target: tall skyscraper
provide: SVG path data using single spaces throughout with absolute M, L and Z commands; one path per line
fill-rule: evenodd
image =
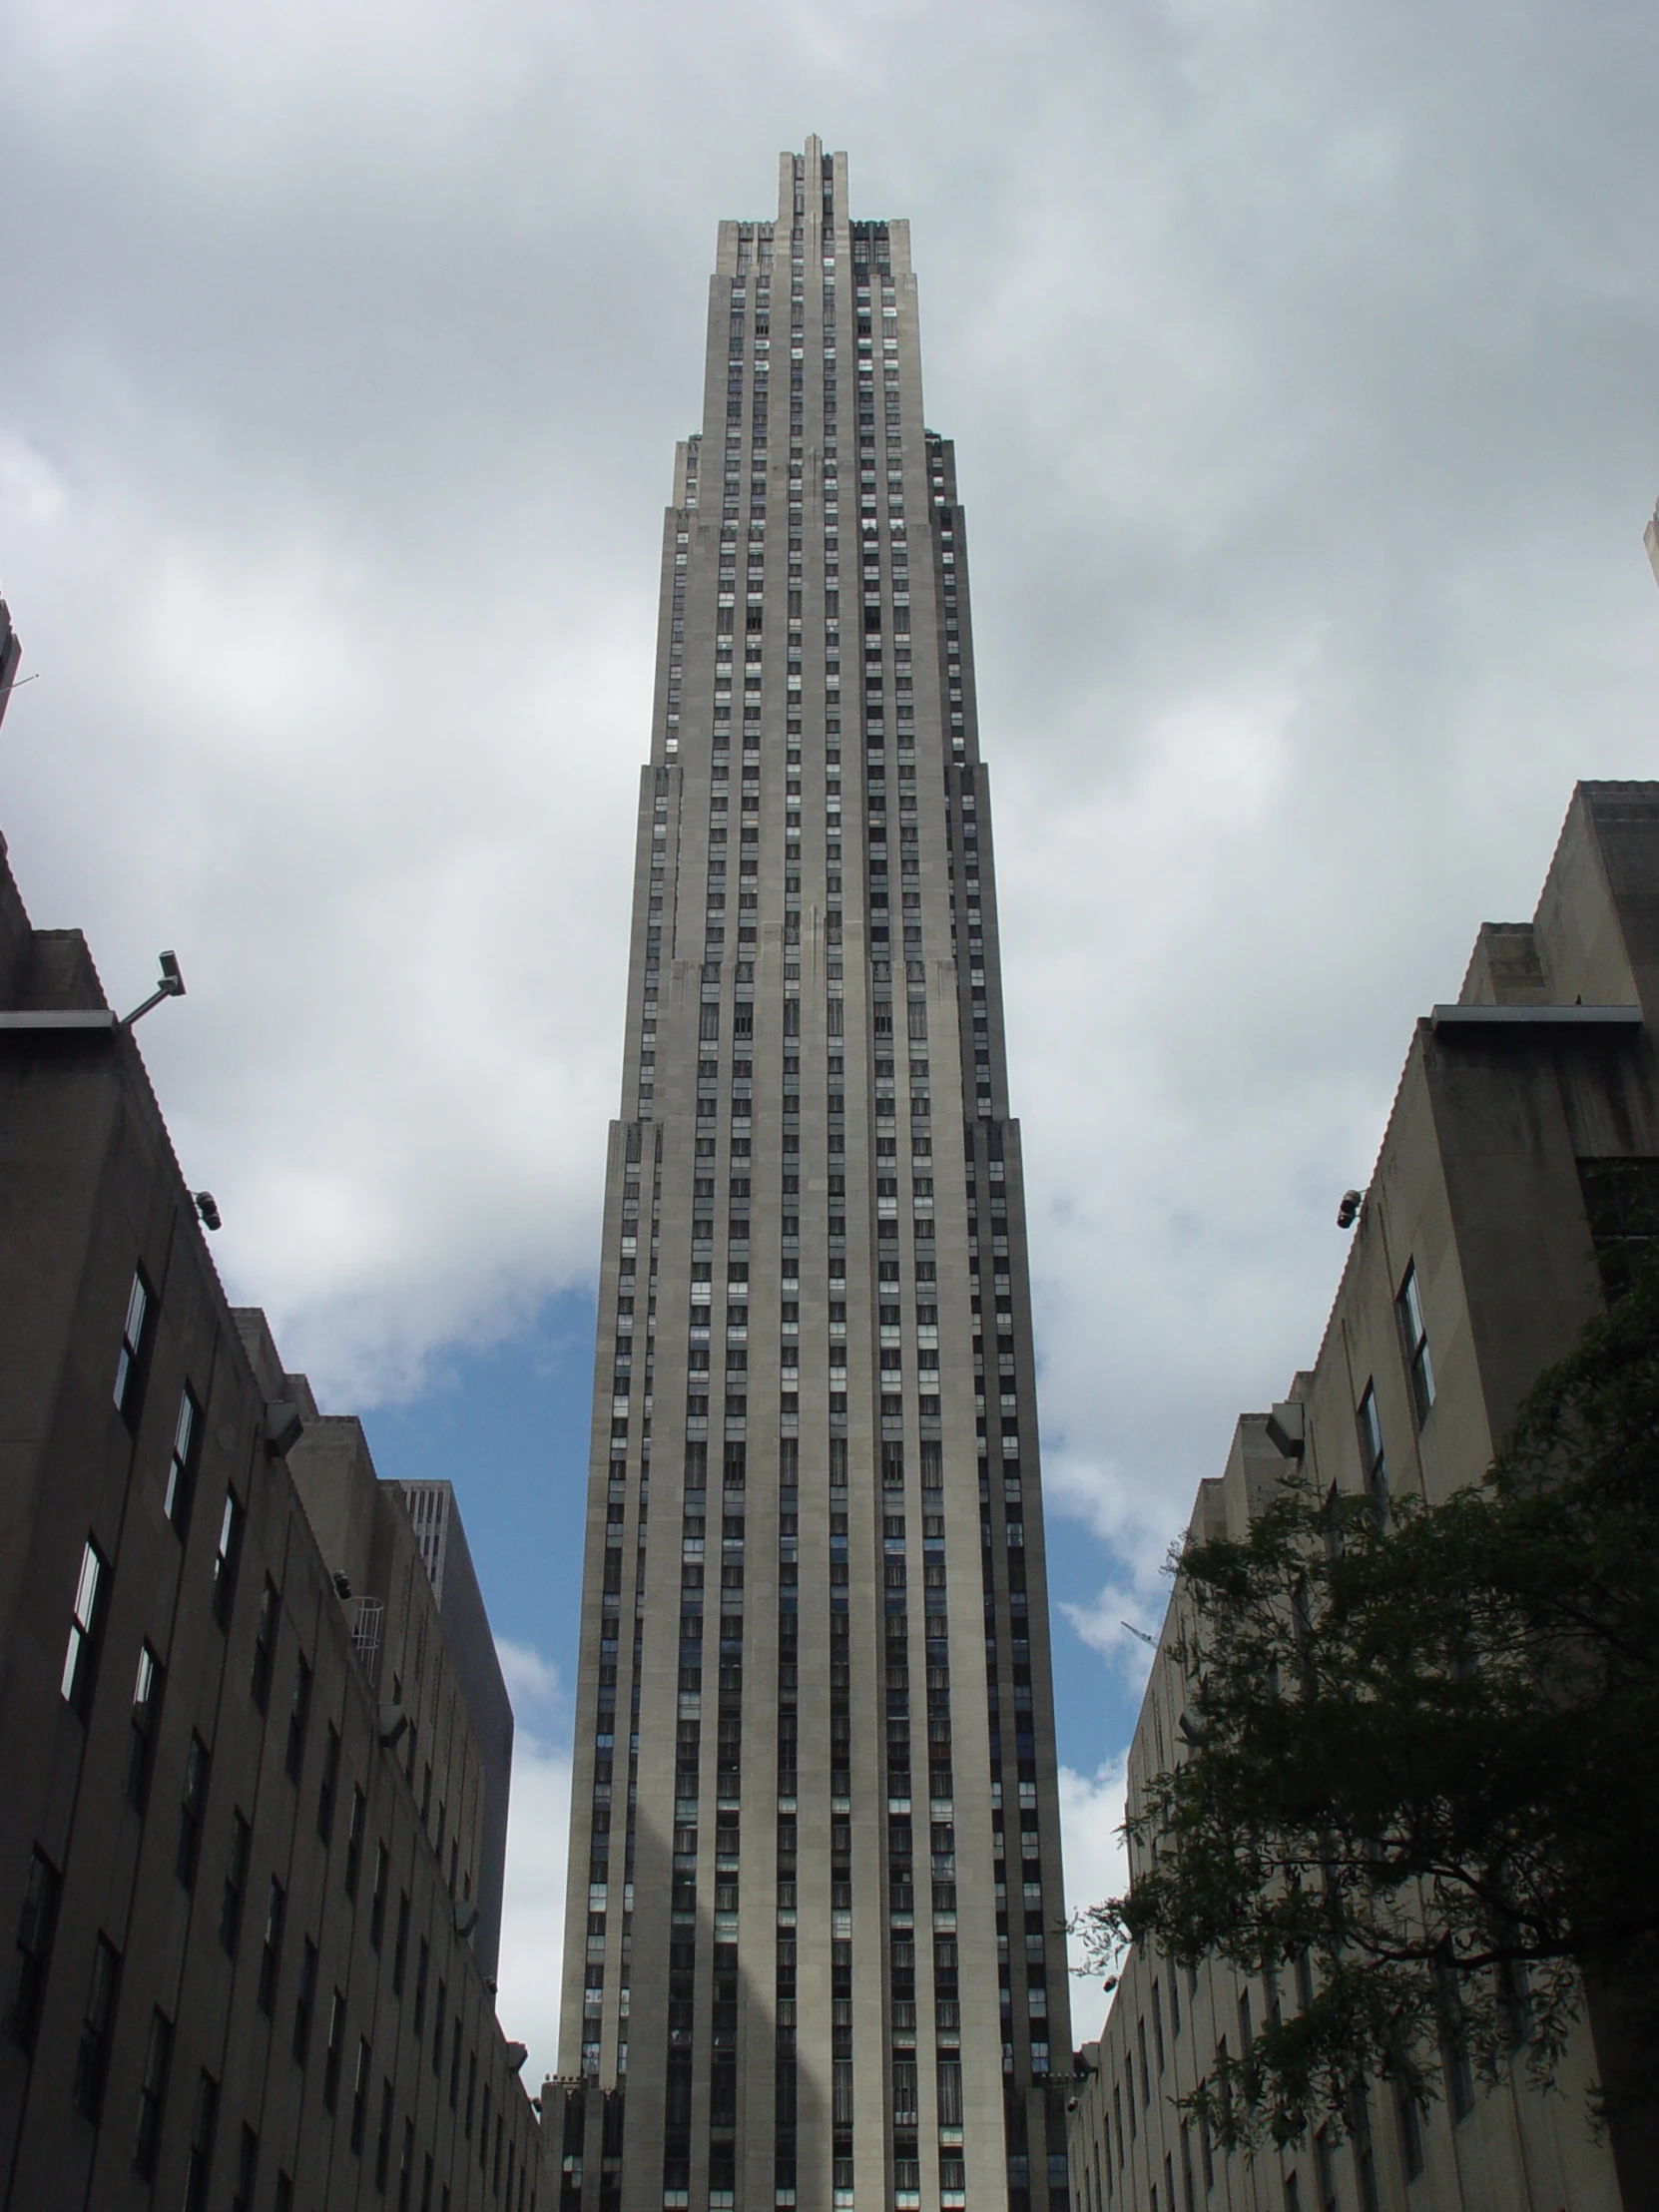
M 1045 2077 L 1071 2049 L 1019 1130 L 1008 1115 L 987 786 L 977 747 L 965 546 L 950 443 L 924 428 L 917 295 L 904 223 L 850 221 L 844 156 L 782 158 L 778 221 L 723 224 L 710 295 L 703 428 L 680 446 L 665 531 L 651 764 L 642 773 L 622 1120 L 613 1127 L 607 1176 L 563 2000 L 564 2108 L 546 2114 L 565 2206 L 622 2211 L 1065 2206 L 1063 2099 Z

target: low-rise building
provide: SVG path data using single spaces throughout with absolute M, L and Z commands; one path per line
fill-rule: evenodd
M 1533 922 L 1482 928 L 1459 997 L 1418 1022 L 1319 1356 L 1273 1411 L 1242 1416 L 1224 1474 L 1202 1484 L 1192 1523 L 1194 1536 L 1242 1535 L 1296 1458 L 1346 1493 L 1413 1493 L 1433 1502 L 1482 1477 L 1535 1377 L 1576 1343 L 1632 1239 L 1659 1228 L 1659 783 L 1579 785 Z M 1490 2091 L 1458 2078 L 1420 2119 L 1380 2082 L 1370 2085 L 1369 2123 L 1280 2152 L 1227 2156 L 1180 2112 L 1226 2040 L 1234 2051 L 1277 1994 L 1213 1960 L 1192 1974 L 1143 1948 L 1130 1953 L 1099 2039 L 1080 2052 L 1069 2143 L 1075 2212 L 1393 2212 L 1426 2205 L 1478 2212 L 1598 2212 L 1652 2202 L 1653 2173 L 1620 2125 L 1600 2139 L 1588 2123 L 1586 2093 L 1599 2071 L 1590 2023 L 1575 2032 L 1553 2096 L 1532 2091 L 1521 2073 Z M 1128 1760 L 1128 1809 L 1138 1811 L 1149 1779 L 1172 1764 L 1182 1701 L 1171 1608 Z

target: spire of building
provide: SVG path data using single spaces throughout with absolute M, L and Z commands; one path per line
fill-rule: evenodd
M 723 223 L 710 298 L 703 425 L 679 447 L 665 527 L 651 758 L 641 777 L 622 1115 L 612 1130 L 606 1187 L 560 2059 L 566 2212 L 687 2208 L 1064 2206 L 1064 2115 L 1046 2077 L 1071 2049 L 1020 1139 L 1007 1094 L 987 779 L 978 752 L 963 517 L 950 443 L 924 428 L 917 295 L 905 223 L 850 219 L 845 161 L 813 141 L 783 160 L 777 221 Z

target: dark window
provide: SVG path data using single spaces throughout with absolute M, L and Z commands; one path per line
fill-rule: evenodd
M 1424 2161 L 1420 2116 L 1415 2098 L 1404 2083 L 1395 2078 L 1392 2084 L 1401 2165 L 1408 2181 L 1417 2179 L 1423 2171 Z
M 96 1940 L 88 1997 L 79 2041 L 72 2090 L 72 2103 L 77 2111 L 96 2124 L 100 2115 L 120 1972 L 120 1955 L 102 1933 Z
M 1369 1381 L 1357 1410 L 1357 1424 L 1365 1484 L 1375 1504 L 1382 1506 L 1386 1502 L 1387 1480 L 1382 1434 L 1374 1386 Z
M 274 1877 L 270 1885 L 259 1975 L 258 2000 L 267 2015 L 274 2014 L 279 1970 L 285 1901 L 283 1889 Z
M 188 1529 L 199 1454 L 201 1421 L 200 1408 L 188 1386 L 182 1393 L 164 1495 L 164 1511 L 182 1540 Z
M 1622 1295 L 1659 1233 L 1659 1159 L 1643 1158 L 1580 1159 L 1577 1164 L 1585 1207 L 1605 1296 L 1611 1305 Z
M 130 1803 L 142 1812 L 147 1799 L 164 1683 L 164 1670 L 149 1642 L 142 1644 L 136 1674 L 131 1717 L 131 1732 L 125 1788 Z
M 337 1730 L 330 1724 L 327 1731 L 323 1771 L 319 1786 L 316 1823 L 318 1837 L 326 1847 L 331 1841 L 340 1748 L 340 1738 Z
M 1350 2132 L 1357 2186 L 1362 2212 L 1379 2212 L 1379 2190 L 1368 2100 L 1363 2088 L 1355 2094 L 1350 2107 Z
M 389 1853 L 387 1847 L 382 1844 L 377 1847 L 374 1884 L 371 1901 L 370 1941 L 376 1952 L 380 1949 L 383 1940 L 389 1870 Z
M 267 1710 L 279 1620 L 279 1593 L 269 1575 L 265 1581 L 257 1630 L 250 1693 L 254 1703 L 262 1713 Z
M 173 2026 L 159 2008 L 153 2011 L 142 2076 L 134 2162 L 142 2179 L 153 2182 L 165 2106 L 173 2043 Z
M 194 1887 L 199 1859 L 203 1820 L 206 1806 L 211 1765 L 210 1753 L 200 1737 L 193 1735 L 186 1759 L 179 1842 L 176 1858 L 176 1874 L 187 1889 Z
M 344 1876 L 344 1887 L 347 1898 L 356 1899 L 360 1871 L 366 1803 L 362 1790 L 354 1787 L 348 1832 Z
M 1340 2212 L 1334 2148 L 1328 2129 L 1322 2127 L 1315 2133 L 1314 2146 L 1317 2212 Z
M 360 2038 L 357 2052 L 349 2127 L 349 2145 L 353 2154 L 360 2156 L 365 2138 L 368 2083 L 371 2055 L 367 2038 Z
M 297 1785 L 302 1767 L 312 1683 L 312 1671 L 304 1656 L 296 1655 L 294 1681 L 291 1695 L 285 1752 L 285 1770 L 289 1779 Z
M 383 2081 L 374 2160 L 374 2184 L 377 2191 L 383 2193 L 387 2182 L 392 2128 L 394 2093 L 392 2081 L 387 2076 Z
M 303 1944 L 295 2000 L 295 2009 L 291 2043 L 292 2057 L 303 2067 L 307 2058 L 314 2014 L 318 1959 L 318 1951 L 315 1943 L 306 1937 Z
M 58 1872 L 37 1848 L 33 1853 L 18 1928 L 13 1988 L 6 2022 L 8 2034 L 27 2051 L 33 2047 L 55 1929 L 60 1883 Z
M 1426 1418 L 1434 1399 L 1434 1382 L 1418 1283 L 1413 1262 L 1408 1267 L 1396 1301 L 1396 1312 L 1403 1353 L 1407 1368 L 1414 1413 L 1419 1428 Z
M 446 1983 L 440 1978 L 437 1984 L 434 2008 L 434 2020 L 432 2054 L 432 2070 L 434 2077 L 440 2076 L 441 2072 L 445 2029 L 447 1994 Z
M 222 1628 L 228 1628 L 234 1602 L 237 1569 L 240 1556 L 244 1516 L 243 1508 L 234 1491 L 228 1488 L 224 1504 L 213 1570 L 213 1606 L 215 1618 Z
M 200 2073 L 187 2167 L 184 2212 L 206 2212 L 218 2113 L 219 2085 L 205 2069 Z
M 345 1997 L 336 1986 L 331 1999 L 322 2089 L 322 2099 L 325 2109 L 332 2115 L 336 2106 L 345 2030 Z
M 219 1920 L 219 1941 L 226 1953 L 234 1958 L 238 1946 L 246 1890 L 251 1842 L 251 1831 L 248 1823 L 238 1811 L 233 1816 Z
M 419 1942 L 413 2009 L 413 2032 L 417 2045 L 423 2033 L 430 1958 L 430 1945 L 424 1936 Z
M 144 1359 L 148 1344 L 151 1297 L 142 1272 L 135 1272 L 123 1329 L 114 1389 L 114 1403 L 130 1424 L 136 1419 L 142 1384 Z
M 239 2147 L 236 2191 L 232 2200 L 232 2212 L 253 2212 L 258 2169 L 259 2137 L 246 2122 L 242 2127 Z
M 393 1993 L 400 1999 L 403 1992 L 410 1926 L 411 1902 L 408 1893 L 403 1893 L 399 1901 L 392 1971 Z
M 103 1622 L 107 1576 L 105 1561 L 90 1536 L 84 1544 L 72 1605 L 72 1614 L 61 1681 L 63 1697 L 84 1720 L 89 1706 L 96 1669 L 97 1649 Z

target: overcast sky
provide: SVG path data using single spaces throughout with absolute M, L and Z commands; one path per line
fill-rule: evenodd
M 221 1199 L 220 1266 L 334 1409 L 383 1408 L 382 1462 L 435 1406 L 458 1436 L 505 1375 L 583 1394 L 583 1304 L 595 1271 L 605 1122 L 617 1109 L 634 793 L 647 738 L 659 537 L 674 442 L 698 421 L 706 289 L 718 218 L 774 212 L 777 153 L 813 132 L 849 153 L 853 212 L 912 219 L 930 424 L 954 437 L 969 522 L 984 752 L 992 768 L 1014 1098 L 1024 1109 L 1050 1515 L 1067 1564 L 1057 1645 L 1076 1895 L 1105 1882 L 1114 1767 L 1135 1701 L 1129 1619 L 1156 1625 L 1159 1560 L 1243 1407 L 1265 1405 L 1314 1353 L 1342 1258 L 1336 1197 L 1368 1175 L 1414 1015 L 1455 992 L 1477 923 L 1529 914 L 1575 778 L 1654 775 L 1659 601 L 1639 540 L 1659 479 L 1659 14 L 1650 5 L 1233 0 L 750 6 L 304 0 L 265 11 L 165 0 L 0 0 L 0 575 L 34 670 L 0 737 L 0 818 L 37 924 L 84 924 L 114 999 L 142 997 L 160 945 L 177 946 L 191 991 L 142 1032 L 187 1173 Z M 527 1757 L 513 1855 L 528 1935 L 502 1992 L 532 2014 L 554 1926 L 571 1618 L 503 1571 L 488 1595 L 511 1645 Z M 515 1525 L 490 1467 L 453 1464 L 481 1563 L 510 1549 Z M 579 1526 L 579 1477 L 549 1449 L 545 1526 Z

